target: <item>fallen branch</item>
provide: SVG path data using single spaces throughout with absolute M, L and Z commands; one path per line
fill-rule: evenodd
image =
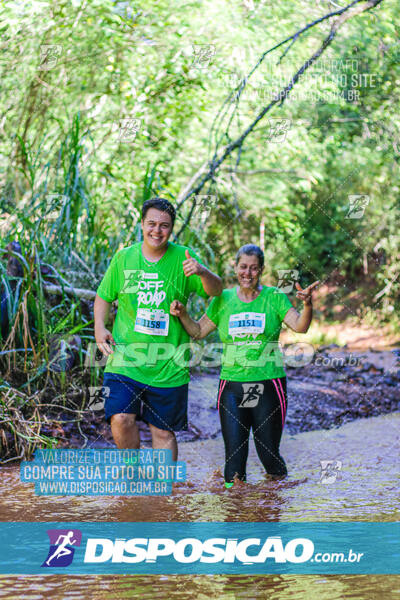
M 254 120 L 238 138 L 224 147 L 220 156 L 217 157 L 219 142 L 217 141 L 213 159 L 209 162 L 207 174 L 201 177 L 204 170 L 203 165 L 191 180 L 194 184 L 183 194 L 179 194 L 178 208 L 192 196 L 198 194 L 207 182 L 214 179 L 216 171 L 225 160 L 232 154 L 234 150 L 238 149 L 238 157 L 235 167 L 239 165 L 241 149 L 244 141 L 264 116 L 277 104 L 282 105 L 299 79 L 317 60 L 325 51 L 335 38 L 340 27 L 349 19 L 356 15 L 371 10 L 384 0 L 369 0 L 361 5 L 361 0 L 356 0 L 339 11 L 329 14 L 307 25 L 288 38 L 266 51 L 247 77 L 242 80 L 238 90 L 234 90 L 224 102 L 220 114 L 224 107 L 231 102 L 232 98 L 236 95 L 236 106 L 230 118 L 227 129 L 222 137 L 226 136 L 234 114 L 237 109 L 241 94 L 249 79 L 266 55 L 291 40 L 291 43 L 279 59 L 282 59 L 299 36 L 312 27 L 333 16 L 339 17 L 332 23 L 329 34 L 323 41 L 319 49 L 298 70 L 286 86 L 278 93 L 268 105 L 262 109 Z M 191 215 L 191 211 L 175 237 L 177 239 L 187 226 Z M 212 131 L 215 125 L 215 120 L 211 130 Z M 200 179 L 199 183 L 194 183 Z
M 85 289 L 69 287 L 62 287 L 48 284 L 44 284 L 43 288 L 47 293 L 57 295 L 61 295 L 66 294 L 79 297 L 79 298 L 87 300 L 94 300 L 96 295 L 95 291 Z

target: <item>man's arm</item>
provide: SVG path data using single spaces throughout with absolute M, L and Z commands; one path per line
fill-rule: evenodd
M 200 277 L 205 292 L 210 296 L 217 296 L 221 295 L 223 288 L 221 278 L 212 272 L 206 267 L 198 262 L 197 260 L 190 256 L 189 251 L 185 251 L 186 260 L 182 262 L 185 275 L 188 276 L 195 274 Z
M 170 310 L 171 315 L 178 316 L 187 333 L 194 339 L 201 339 L 205 337 L 216 328 L 216 326 L 205 313 L 198 322 L 192 319 L 188 313 L 185 306 L 180 301 L 175 300 L 171 303 Z
M 95 336 L 97 345 L 101 352 L 107 356 L 114 352 L 112 348 L 111 344 L 115 344 L 112 334 L 106 327 L 106 324 L 108 320 L 111 306 L 111 303 L 104 300 L 98 295 L 96 294 L 94 305 Z
M 222 294 L 223 288 L 222 281 L 220 277 L 212 272 L 206 266 L 200 265 L 202 268 L 202 274 L 200 274 L 200 278 L 202 282 L 204 290 L 209 296 L 218 296 Z

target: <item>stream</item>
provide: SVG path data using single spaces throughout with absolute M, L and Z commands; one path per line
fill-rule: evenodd
M 174 485 L 173 495 L 157 497 L 38 497 L 34 495 L 33 484 L 21 483 L 19 479 L 19 465 L 13 464 L 3 466 L 0 484 L 1 516 L 2 521 L 92 521 L 125 522 L 190 521 L 398 521 L 399 488 L 398 469 L 400 412 L 349 422 L 338 428 L 291 434 L 285 429 L 280 450 L 287 463 L 290 477 L 282 481 L 272 481 L 265 477 L 251 441 L 248 463 L 248 483 L 229 490 L 224 490 L 221 472 L 223 464 L 223 446 L 221 438 L 179 443 L 179 459 L 187 462 L 187 482 Z M 399 598 L 400 577 L 387 575 L 273 575 L 246 577 L 242 575 L 186 575 L 69 576 L 57 575 L 19 576 L 0 575 L 0 598 L 19 597 L 27 600 L 79 598 L 83 599 L 160 598 L 253 598 L 284 599 Z M 336 461 L 336 480 L 323 483 L 320 461 Z

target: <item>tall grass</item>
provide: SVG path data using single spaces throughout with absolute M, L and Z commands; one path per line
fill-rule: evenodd
M 112 256 L 119 248 L 140 240 L 140 205 L 155 194 L 174 199 L 160 184 L 156 166 L 148 164 L 137 199 L 140 204 L 134 211 L 120 212 L 110 228 L 107 207 L 92 194 L 90 188 L 91 169 L 85 154 L 90 143 L 90 132 L 82 130 L 81 116 L 77 114 L 59 147 L 51 157 L 45 154 L 46 140 L 42 140 L 36 151 L 17 136 L 21 168 L 25 176 L 26 187 L 19 202 L 10 210 L 7 224 L 0 249 L 0 289 L 2 300 L 3 335 L 0 339 L 0 458 L 29 457 L 37 445 L 53 446 L 57 443 L 49 433 L 58 419 L 46 417 L 49 407 L 72 411 L 79 428 L 86 408 L 87 387 L 100 385 L 100 369 L 83 367 L 89 342 L 94 342 L 92 305 L 67 291 L 71 286 L 95 290 Z M 179 241 L 196 249 L 210 262 L 214 261 L 213 251 L 202 232 L 187 227 Z M 66 373 L 62 367 L 52 369 L 61 359 L 53 350 L 57 343 L 66 347 L 68 352 L 77 354 L 75 367 Z M 7 260 L 11 257 L 18 266 L 19 274 L 7 272 Z M 59 294 L 50 296 L 46 291 L 48 283 L 59 287 Z M 18 242 L 21 253 L 7 249 L 9 242 Z M 195 300 L 193 308 L 201 312 L 204 307 Z M 178 221 L 183 222 L 187 215 L 180 211 Z M 79 335 L 79 347 L 72 347 Z
M 98 369 L 90 369 L 89 375 L 84 368 L 85 350 L 89 342 L 93 340 L 93 322 L 90 304 L 65 291 L 72 286 L 95 290 L 113 253 L 137 232 L 133 227 L 119 227 L 114 234 L 103 227 L 95 200 L 90 194 L 88 183 L 91 167 L 82 168 L 85 142 L 90 133 L 81 131 L 81 121 L 79 113 L 74 118 L 70 129 L 54 157 L 44 157 L 44 139 L 35 152 L 18 137 L 18 141 L 27 187 L 19 203 L 10 211 L 0 250 L 0 281 L 3 333 L 0 337 L 0 457 L 6 460 L 13 457 L 30 456 L 37 444 L 53 446 L 55 442 L 51 436 L 39 433 L 43 425 L 49 428 L 49 420 L 38 407 L 56 401 L 59 408 L 77 409 L 78 422 L 82 417 L 81 410 L 85 407 L 87 386 L 98 382 L 99 374 Z M 81 341 L 77 366 L 70 372 L 51 370 L 51 348 L 55 341 L 67 341 L 78 334 Z M 22 272 L 17 274 L 7 273 L 7 260 L 10 256 L 14 258 Z M 58 286 L 60 293 L 51 297 L 45 292 L 48 283 Z M 19 242 L 21 254 L 6 248 L 10 242 Z M 71 385 L 78 394 L 78 400 L 71 404 L 69 393 Z M 150 194 L 152 180 L 148 179 L 144 193 Z

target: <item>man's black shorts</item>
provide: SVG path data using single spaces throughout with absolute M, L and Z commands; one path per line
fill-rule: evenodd
M 174 431 L 187 430 L 187 414 L 188 384 L 175 387 L 156 387 L 138 382 L 126 376 L 112 373 L 105 372 L 103 383 L 103 393 L 105 400 L 105 412 L 106 420 L 110 423 L 111 416 L 119 413 L 136 414 L 138 419 L 153 425 L 160 429 Z

